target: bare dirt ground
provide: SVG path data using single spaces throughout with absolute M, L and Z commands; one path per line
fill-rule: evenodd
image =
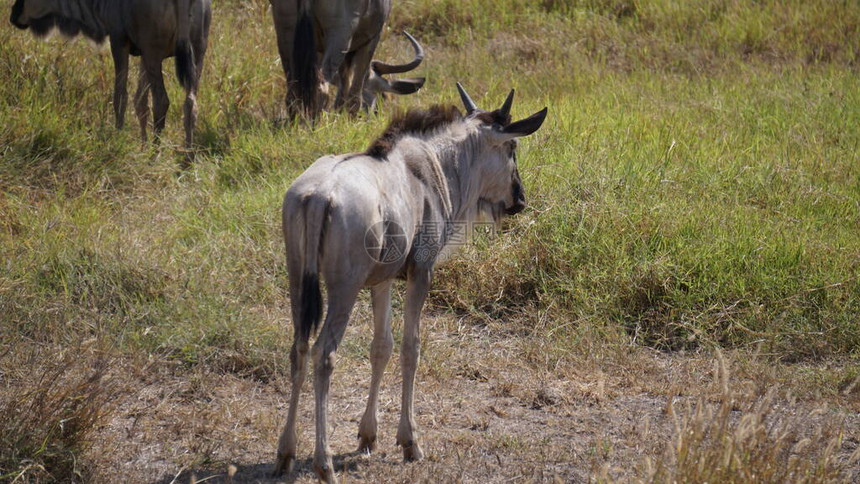
M 646 458 L 656 462 L 677 433 L 676 416 L 690 411 L 700 399 L 716 407 L 719 393 L 712 357 L 693 355 L 666 355 L 630 347 L 610 358 L 562 357 L 547 367 L 536 363 L 523 352 L 541 352 L 535 342 L 520 338 L 492 337 L 490 328 L 462 327 L 451 315 L 424 318 L 422 360 L 418 378 L 416 409 L 421 441 L 427 456 L 423 462 L 404 464 L 394 438 L 399 415 L 400 381 L 397 350 L 387 369 L 380 398 L 379 443 L 373 455 L 355 453 L 358 422 L 364 409 L 371 366 L 365 354 L 351 348 L 369 347 L 370 328 L 366 318 L 351 325 L 334 374 L 330 402 L 331 444 L 339 479 L 343 482 L 584 482 L 600 479 L 631 482 L 646 476 Z M 191 370 L 169 360 L 153 360 L 144 364 L 130 362 L 115 369 L 128 386 L 108 424 L 96 431 L 96 441 L 87 458 L 98 464 L 100 477 L 113 482 L 161 483 L 190 482 L 193 474 L 199 482 L 227 482 L 228 465 L 237 467 L 232 482 L 316 482 L 310 464 L 313 448 L 313 399 L 310 382 L 305 385 L 299 419 L 299 461 L 295 473 L 278 480 L 269 477 L 289 395 L 289 381 L 281 379 L 267 382 L 201 369 Z M 856 397 L 829 399 L 778 397 L 771 415 L 797 429 L 796 439 L 839 424 L 843 433 L 836 455 L 846 460 L 860 445 L 860 403 Z M 791 389 L 790 377 L 761 365 L 752 367 L 730 360 L 732 388 L 736 388 L 738 401 L 755 398 L 769 385 L 779 385 Z M 842 475 L 847 482 L 860 480 L 860 470 L 849 470 Z M 674 411 L 666 412 L 671 399 Z

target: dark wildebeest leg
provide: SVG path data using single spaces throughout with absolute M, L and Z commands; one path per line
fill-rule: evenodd
M 421 311 L 429 289 L 431 277 L 431 269 L 427 268 L 413 267 L 408 274 L 404 312 L 404 322 L 401 352 L 402 386 L 401 417 L 395 441 L 402 447 L 405 461 L 419 460 L 423 458 L 423 454 L 417 441 L 413 411 L 414 382 L 420 354 L 420 345 L 419 322 Z
M 340 73 L 349 49 L 352 35 L 355 27 L 350 23 L 349 18 L 345 19 L 339 19 L 339 22 L 327 27 L 323 34 L 325 40 L 325 50 L 321 62 L 321 69 L 324 82 L 330 84 L 334 84 L 338 91 L 335 105 L 335 109 L 339 108 L 346 88 L 346 81 Z
M 337 91 L 336 97 L 333 106 L 335 110 L 341 109 L 345 103 L 347 93 L 351 75 L 354 56 L 354 53 L 350 52 L 345 55 L 342 63 L 339 68 L 338 73 L 335 79 L 335 87 Z
M 352 66 L 352 76 L 346 95 L 346 107 L 348 112 L 352 114 L 357 114 L 362 105 L 364 84 L 368 76 L 371 61 L 379 40 L 379 36 L 375 36 L 370 42 L 353 53 Z
M 328 483 L 337 483 L 328 444 L 328 428 L 327 424 L 328 400 L 331 376 L 334 368 L 336 351 L 342 339 L 357 296 L 362 285 L 362 281 L 343 280 L 341 281 L 334 279 L 332 284 L 327 284 L 328 303 L 325 320 L 313 349 L 315 404 L 315 448 L 313 462 L 314 469 L 321 480 Z
M 139 69 L 138 82 L 134 100 L 135 112 L 139 122 L 142 142 L 146 144 L 147 138 L 147 127 L 149 115 L 149 82 L 147 73 L 142 59 L 141 58 Z
M 211 23 L 211 15 L 204 14 L 205 18 L 199 23 L 199 29 L 193 29 L 191 33 L 191 42 L 195 65 L 194 79 L 193 77 L 190 88 L 186 92 L 186 97 L 184 107 L 185 146 L 186 152 L 185 162 L 188 164 L 193 161 L 194 156 L 193 147 L 193 132 L 196 125 L 198 113 L 196 96 L 198 90 L 204 62 L 208 41 L 209 28 Z
M 117 129 L 123 129 L 128 94 L 127 94 L 128 65 L 129 47 L 125 39 L 117 37 L 111 36 L 110 41 L 111 52 L 113 59 L 115 71 L 114 95 L 113 95 L 116 124 Z
M 293 60 L 292 56 L 293 52 L 298 12 L 297 2 L 293 1 L 271 1 L 277 41 L 278 49 L 287 85 L 287 91 L 285 97 L 285 101 L 288 117 L 293 117 L 299 113 L 302 108 L 294 86 L 291 69 Z
M 169 101 L 163 80 L 162 69 L 162 57 L 150 54 L 149 56 L 144 52 L 142 56 L 142 63 L 147 75 L 149 85 L 152 96 L 152 106 L 154 126 L 154 134 L 157 141 L 165 125 L 167 112 L 169 107 Z
M 358 436 L 360 440 L 358 451 L 367 452 L 374 450 L 377 438 L 377 407 L 380 384 L 386 367 L 392 353 L 393 343 L 390 320 L 391 316 L 391 291 L 392 281 L 389 280 L 371 288 L 374 325 L 373 339 L 371 345 L 371 360 L 372 372 L 369 395 L 366 410 L 360 422 Z
M 196 79 L 191 87 L 191 88 L 186 91 L 186 96 L 184 106 L 184 119 L 185 139 L 186 161 L 187 162 L 193 161 L 192 145 L 193 141 L 193 131 L 196 124 L 197 116 L 198 113 L 197 108 L 196 95 L 198 84 Z

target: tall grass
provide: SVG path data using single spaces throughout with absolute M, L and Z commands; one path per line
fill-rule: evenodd
M 725 362 L 721 354 L 717 352 L 722 390 L 720 405 L 715 409 L 700 399 L 693 409 L 690 404 L 683 412 L 676 411 L 671 394 L 666 409 L 674 424 L 674 435 L 665 452 L 653 465 L 649 459 L 645 460 L 645 473 L 648 482 L 714 482 L 737 483 L 751 482 L 770 483 L 812 483 L 841 482 L 846 476 L 841 473 L 853 467 L 860 458 L 860 452 L 855 452 L 845 461 L 839 459 L 837 452 L 844 438 L 839 425 L 833 418 L 821 420 L 820 416 L 827 413 L 825 408 L 814 409 L 810 415 L 785 418 L 774 413 L 777 388 L 772 388 L 763 395 L 752 395 L 734 392 L 728 383 L 729 377 Z

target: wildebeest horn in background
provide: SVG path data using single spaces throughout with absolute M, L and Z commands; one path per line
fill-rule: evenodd
M 387 94 L 408 95 L 416 92 L 425 84 L 425 77 L 416 78 L 386 79 L 385 74 L 401 73 L 416 69 L 424 59 L 424 50 L 415 38 L 404 31 L 403 33 L 412 44 L 415 54 L 414 59 L 408 63 L 397 65 L 388 64 L 377 60 L 372 60 L 362 94 L 365 108 L 370 112 L 376 112 L 376 104 L 378 96 Z
M 413 70 L 419 66 L 423 60 L 425 55 L 422 47 L 415 38 L 405 31 L 403 33 L 411 43 L 415 52 L 415 56 L 413 60 L 407 63 L 396 65 L 390 64 L 377 60 L 372 60 L 371 65 L 372 69 L 381 75 L 403 73 Z

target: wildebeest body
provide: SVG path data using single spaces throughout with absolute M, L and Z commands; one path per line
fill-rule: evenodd
M 415 61 L 402 65 L 389 65 L 372 59 L 392 5 L 391 0 L 272 0 L 272 10 L 281 61 L 288 82 L 287 105 L 293 111 L 299 104 L 312 115 L 322 106 L 320 80 L 337 88 L 335 108 L 345 105 L 353 113 L 362 106 L 373 110 L 377 94 L 382 93 L 405 94 L 414 93 L 423 86 L 424 78 L 403 79 L 388 82 L 382 75 L 406 72 L 418 67 L 425 54 L 413 37 L 407 36 L 416 52 Z
M 123 128 L 127 97 L 128 55 L 140 56 L 140 76 L 135 101 L 136 112 L 141 126 L 141 135 L 145 139 L 149 113 L 148 98 L 150 90 L 153 98 L 152 107 L 156 135 L 163 129 L 169 102 L 163 81 L 161 63 L 166 58 L 175 57 L 178 77 L 186 91 L 185 112 L 186 147 L 190 149 L 196 117 L 196 94 L 208 41 L 208 34 L 211 21 L 211 0 L 17 0 L 12 9 L 10 20 L 16 27 L 33 31 L 35 35 L 44 36 L 56 27 L 62 34 L 72 37 L 81 34 L 97 42 L 109 40 L 115 68 L 114 105 L 117 128 Z
M 313 466 L 321 480 L 336 481 L 327 441 L 327 398 L 337 348 L 343 337 L 357 295 L 363 287 L 370 287 L 374 319 L 374 333 L 371 349 L 372 372 L 368 404 L 359 426 L 360 452 L 374 449 L 377 437 L 377 402 L 382 373 L 392 352 L 393 340 L 390 323 L 392 279 L 406 278 L 401 362 L 403 387 L 400 422 L 396 438 L 406 460 L 422 459 L 413 416 L 413 392 L 419 352 L 419 316 L 429 289 L 433 268 L 453 239 L 455 225 L 472 222 L 488 207 L 495 216 L 516 214 L 525 207 L 525 198 L 516 164 L 516 138 L 534 133 L 545 120 L 546 109 L 520 121 L 509 123 L 513 90 L 501 109 L 492 112 L 480 111 L 468 99 L 466 117 L 454 108 L 438 106 L 426 111 L 412 111 L 394 120 L 386 131 L 366 152 L 321 157 L 293 182 L 284 198 L 282 217 L 288 268 L 294 339 L 290 354 L 292 389 L 287 421 L 279 442 L 275 473 L 289 471 L 295 461 L 297 442 L 296 422 L 299 396 L 305 377 L 310 338 L 320 324 L 322 315 L 321 280 L 327 287 L 327 309 L 313 349 L 316 432 Z

